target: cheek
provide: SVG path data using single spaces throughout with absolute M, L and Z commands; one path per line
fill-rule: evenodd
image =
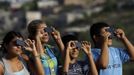
M 7 51 L 8 53 L 12 53 L 16 48 L 14 47 L 9 47 L 8 45 Z
M 11 50 L 15 49 L 15 47 L 10 45 L 8 47 L 7 45 L 7 50 Z
M 73 51 L 71 48 L 69 51 L 70 54 L 74 52 Z
M 21 47 L 13 46 L 8 48 L 9 52 L 20 52 L 21 51 Z
M 19 54 L 23 53 L 22 49 L 20 48 L 22 47 L 14 47 L 12 51 L 14 52 L 12 53 Z
M 69 53 L 70 56 L 74 55 L 73 54 L 72 50 L 70 50 Z
M 40 33 L 39 36 L 40 38 L 43 37 L 43 34 Z
M 41 35 L 40 33 L 40 38 L 44 38 L 49 37 L 48 33 L 42 33 Z
M 41 38 L 44 36 L 41 34 L 38 36 Z

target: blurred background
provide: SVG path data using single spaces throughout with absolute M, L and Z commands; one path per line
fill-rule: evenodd
M 26 38 L 27 34 L 26 27 L 29 22 L 34 19 L 42 19 L 48 26 L 52 26 L 59 30 L 61 33 L 61 35 L 64 35 L 69 32 L 77 34 L 80 40 L 86 40 L 91 41 L 89 34 L 89 29 L 92 24 L 96 22 L 102 21 L 107 23 L 110 25 L 114 25 L 115 27 L 119 27 L 123 28 L 129 40 L 134 44 L 134 34 L 133 36 L 134 29 L 134 25 L 133 27 L 134 21 L 134 0 L 0 0 L 0 40 L 1 42 L 4 36 L 8 31 L 13 30 L 20 31 Z M 124 65 L 123 74 L 124 75 L 134 75 L 134 63 L 127 63 Z M 123 45 L 116 39 L 115 38 L 113 46 L 123 47 Z

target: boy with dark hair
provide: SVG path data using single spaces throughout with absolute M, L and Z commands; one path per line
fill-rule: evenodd
M 91 51 L 90 48 L 91 50 L 91 45 L 90 43 L 86 41 L 78 42 L 78 37 L 76 35 L 72 34 L 69 34 L 64 36 L 63 35 L 62 39 L 65 46 L 65 57 L 63 71 L 63 75 L 98 75 L 98 74 L 95 64 L 93 60 Z M 86 55 L 88 59 L 89 60 L 84 61 L 78 60 L 79 55 L 80 51 L 81 49 Z M 78 43 L 82 45 L 80 45 L 78 47 Z
M 90 29 L 90 34 L 95 46 L 96 47 L 92 48 L 93 56 L 96 63 L 97 68 L 99 73 L 99 75 L 122 75 L 122 64 L 125 62 L 129 61 L 130 59 L 133 60 L 134 60 L 134 47 L 127 38 L 123 30 L 119 28 L 112 32 L 108 31 L 110 27 L 109 25 L 103 22 L 100 22 L 93 24 Z M 115 38 L 116 37 L 125 45 L 126 49 L 120 48 L 111 47 L 112 43 L 113 36 L 112 38 L 111 36 L 114 31 L 115 36 L 114 34 Z

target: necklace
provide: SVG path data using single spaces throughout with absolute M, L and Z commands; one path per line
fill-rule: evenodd
M 23 66 L 20 60 L 14 61 L 8 60 L 10 67 L 10 68 L 13 72 L 17 72 L 23 69 Z

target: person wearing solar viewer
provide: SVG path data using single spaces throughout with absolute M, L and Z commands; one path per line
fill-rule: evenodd
M 91 44 L 89 42 L 85 41 L 83 41 L 80 43 L 75 39 L 76 37 L 72 35 L 67 35 L 62 38 L 65 46 L 65 58 L 63 70 L 63 75 L 98 75 L 98 74 L 94 61 L 92 57 L 92 54 L 90 50 L 91 48 Z M 78 55 L 79 57 L 80 50 L 83 50 L 85 53 L 88 59 L 89 60 L 83 61 L 78 60 Z
M 129 60 L 134 60 L 134 47 L 128 39 L 123 29 L 119 28 L 116 29 L 111 27 L 111 26 L 106 23 L 102 22 L 98 22 L 96 23 L 95 23 L 91 26 L 90 31 L 90 35 L 94 43 L 94 48 L 92 48 L 92 51 L 94 59 L 96 63 L 97 68 L 99 73 L 99 75 L 122 75 L 122 65 L 126 62 L 131 61 Z M 124 44 L 125 48 L 121 48 L 115 47 L 112 46 L 112 42 L 113 38 L 115 38 L 119 40 Z
M 19 32 L 13 31 L 9 31 L 11 32 L 8 32 L 5 36 L 3 40 L 2 45 L 0 49 L 1 54 L 0 63 L 0 75 L 33 75 L 33 73 L 29 64 L 28 65 L 28 61 L 27 61 L 23 58 L 22 53 L 24 53 L 24 50 L 30 52 L 32 55 L 34 62 L 34 66 L 33 66 L 36 70 L 35 72 L 39 75 L 44 75 L 43 70 L 42 64 L 40 60 L 41 59 L 37 57 L 38 55 L 37 50 L 36 52 L 35 42 L 34 40 L 30 40 L 30 39 L 25 40 L 25 43 L 23 38 L 23 37 Z M 22 44 L 23 42 L 23 46 Z M 25 44 L 25 47 L 24 45 Z
M 47 27 L 47 25 L 41 20 L 32 20 L 28 25 L 27 29 L 28 27 L 29 36 L 28 36 L 31 40 L 35 40 L 35 44 L 37 49 L 37 51 L 39 54 L 39 56 L 41 60 L 44 70 L 44 74 L 47 75 L 58 75 L 58 61 L 56 56 L 55 55 L 54 51 L 57 52 L 59 51 L 61 56 L 62 54 L 63 56 L 64 52 L 64 46 L 61 39 L 59 31 L 58 31 L 54 28 Z M 54 39 L 56 43 L 59 47 L 59 50 L 57 50 L 54 46 L 48 45 L 48 43 L 50 39 L 49 40 L 50 36 L 51 34 Z M 62 60 L 62 55 L 61 57 Z

